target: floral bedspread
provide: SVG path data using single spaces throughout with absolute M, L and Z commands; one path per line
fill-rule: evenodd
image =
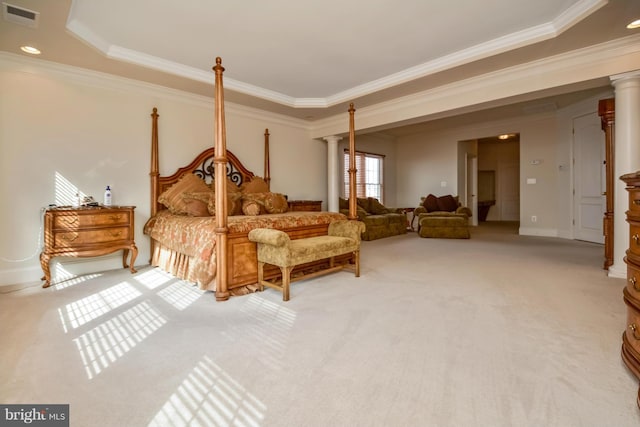
M 198 283 L 200 289 L 215 290 L 215 272 L 216 268 L 215 255 L 215 217 L 194 217 L 170 214 L 167 210 L 162 210 L 154 217 L 147 221 L 144 227 L 144 234 L 148 235 L 158 243 L 154 250 L 152 264 L 158 266 L 180 278 Z M 346 219 L 345 215 L 332 212 L 312 212 L 296 211 L 277 214 L 268 214 L 256 216 L 228 216 L 228 234 L 246 233 L 255 228 L 273 228 L 283 230 L 311 225 L 326 224 L 336 220 Z

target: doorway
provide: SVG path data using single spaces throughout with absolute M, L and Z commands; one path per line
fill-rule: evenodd
M 520 169 L 519 150 L 520 134 L 512 133 L 478 139 L 478 205 L 480 221 L 520 221 Z
M 461 199 L 474 212 L 473 219 L 473 225 L 485 222 L 520 222 L 520 136 L 518 132 L 509 134 L 492 136 L 458 142 L 458 156 L 459 192 Z

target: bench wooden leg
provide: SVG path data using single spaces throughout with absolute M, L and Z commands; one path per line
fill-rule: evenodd
M 355 262 L 355 277 L 360 277 L 360 252 L 361 251 L 357 250 L 355 252 L 354 250 Z
M 263 283 L 264 277 L 264 267 L 265 263 L 263 262 L 258 262 L 257 266 L 258 282 L 258 288 L 260 291 L 264 291 L 264 287 Z
M 280 267 L 280 269 L 282 273 L 282 283 L 283 301 L 288 301 L 290 297 L 290 274 L 294 267 Z

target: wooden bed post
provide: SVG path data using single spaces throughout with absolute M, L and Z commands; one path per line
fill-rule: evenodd
M 224 107 L 223 82 L 222 77 L 224 70 L 221 64 L 221 57 L 216 57 L 216 64 L 213 68 L 215 75 L 215 117 L 214 166 L 215 204 L 216 226 L 215 230 L 216 238 L 216 288 L 215 295 L 217 301 L 226 301 L 229 297 L 227 271 L 227 239 L 228 235 L 227 218 L 227 199 L 226 176 L 227 163 L 226 148 L 226 133 L 224 117 Z
M 265 153 L 264 156 L 264 179 L 270 191 L 270 170 L 269 147 L 269 132 L 267 127 L 264 136 L 265 137 L 264 144 Z
M 150 212 L 150 217 L 154 217 L 157 212 L 157 199 L 159 180 L 159 168 L 158 145 L 158 118 L 157 109 L 155 106 L 151 115 L 152 119 L 152 139 L 151 162 L 150 171 L 151 189 Z M 152 262 L 154 251 L 154 239 L 150 237 L 150 265 Z
M 349 115 L 349 188 L 349 214 L 348 219 L 353 220 L 358 220 L 357 213 L 356 174 L 355 143 L 354 116 L 355 111 L 354 104 L 350 102 Z
M 150 211 L 151 217 L 155 216 L 157 212 L 157 201 L 159 169 L 158 148 L 158 118 L 157 109 L 155 106 L 151 115 L 152 119 L 152 140 L 151 163 L 150 169 L 151 189 L 151 198 Z

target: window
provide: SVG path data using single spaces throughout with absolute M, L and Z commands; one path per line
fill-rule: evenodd
M 383 164 L 384 156 L 376 154 L 361 152 L 355 152 L 356 174 L 356 197 L 372 197 L 377 199 L 382 203 L 384 203 L 383 199 L 384 195 L 383 188 Z M 349 151 L 345 149 L 343 166 L 344 172 L 344 192 L 345 198 L 349 198 Z

